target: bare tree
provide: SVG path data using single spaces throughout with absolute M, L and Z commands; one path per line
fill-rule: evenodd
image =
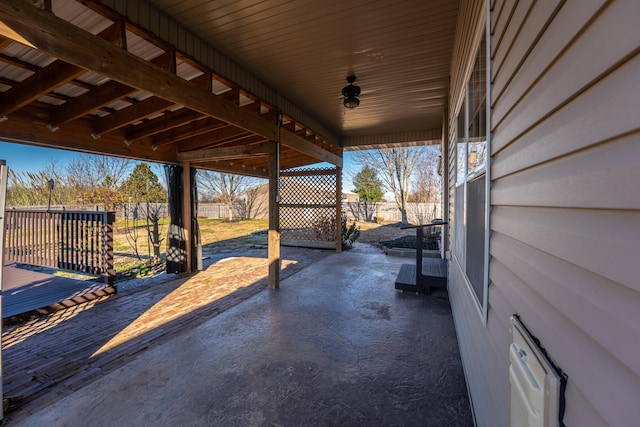
M 256 185 L 256 179 L 250 177 L 226 173 L 201 170 L 198 174 L 198 182 L 199 186 L 202 190 L 203 198 L 220 202 L 226 204 L 228 208 L 228 221 L 233 220 L 234 210 L 234 204 L 241 202 L 248 189 Z
M 77 200 L 84 204 L 103 205 L 108 209 L 116 209 L 117 206 L 125 201 L 123 196 L 119 189 L 128 176 L 135 162 L 128 159 L 92 154 L 84 154 L 70 161 L 65 167 L 69 190 Z
M 401 213 L 401 219 L 402 223 L 408 223 L 407 212 L 407 204 L 409 193 L 409 188 L 412 174 L 417 163 L 422 154 L 423 147 L 404 147 L 400 148 L 387 148 L 356 152 L 353 157 L 355 162 L 362 166 L 369 166 L 378 172 L 385 188 L 389 191 L 393 193 L 396 204 Z
M 409 198 L 410 202 L 415 202 L 413 212 L 419 223 L 427 223 L 434 219 L 435 211 L 434 206 L 441 201 L 442 180 L 438 172 L 438 165 L 440 157 L 440 149 L 436 146 L 425 147 L 417 162 L 413 180 L 413 190 Z

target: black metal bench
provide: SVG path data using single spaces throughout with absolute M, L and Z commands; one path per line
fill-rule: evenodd
M 443 288 L 447 288 L 447 264 L 446 260 L 439 258 L 422 258 L 423 254 L 423 239 L 425 227 L 440 226 L 448 223 L 441 221 L 437 221 L 430 224 L 402 227 L 403 229 L 412 228 L 416 228 L 416 264 L 403 264 L 396 279 L 395 286 L 397 290 L 419 293 L 430 294 L 432 287 Z

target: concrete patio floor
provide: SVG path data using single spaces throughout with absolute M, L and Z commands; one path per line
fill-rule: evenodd
M 380 425 L 463 426 L 473 425 L 450 307 L 444 297 L 402 294 L 395 291 L 393 283 L 401 265 L 409 260 L 358 249 L 346 252 L 330 254 L 282 281 L 280 290 L 263 290 L 223 312 L 208 314 L 206 320 L 193 323 L 181 322 L 182 329 L 169 340 L 152 345 L 118 368 L 97 376 L 95 380 L 48 405 L 32 408 L 27 404 L 19 411 L 9 414 L 8 425 L 43 426 L 130 426 L 153 425 L 221 426 Z M 152 314 L 164 303 L 163 298 L 104 345 L 131 346 L 137 339 L 140 321 L 148 328 L 150 316 L 154 318 L 152 334 L 168 326 L 162 318 Z

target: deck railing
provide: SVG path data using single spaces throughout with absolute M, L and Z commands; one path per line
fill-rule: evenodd
M 112 285 L 115 275 L 113 260 L 113 224 L 115 220 L 115 212 L 83 211 L 45 211 L 23 210 L 7 210 L 5 217 L 5 261 L 50 267 L 90 274 L 100 274 L 105 283 Z

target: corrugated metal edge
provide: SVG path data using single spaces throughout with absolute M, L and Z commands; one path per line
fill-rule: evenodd
M 334 144 L 339 145 L 339 139 L 335 133 L 280 95 L 279 91 L 258 78 L 227 57 L 154 6 L 143 0 L 101 0 L 102 4 L 111 8 L 136 24 L 168 42 L 179 50 L 195 59 L 208 67 L 215 73 L 236 84 L 243 89 L 270 104 L 279 108 L 285 114 L 317 132 Z

